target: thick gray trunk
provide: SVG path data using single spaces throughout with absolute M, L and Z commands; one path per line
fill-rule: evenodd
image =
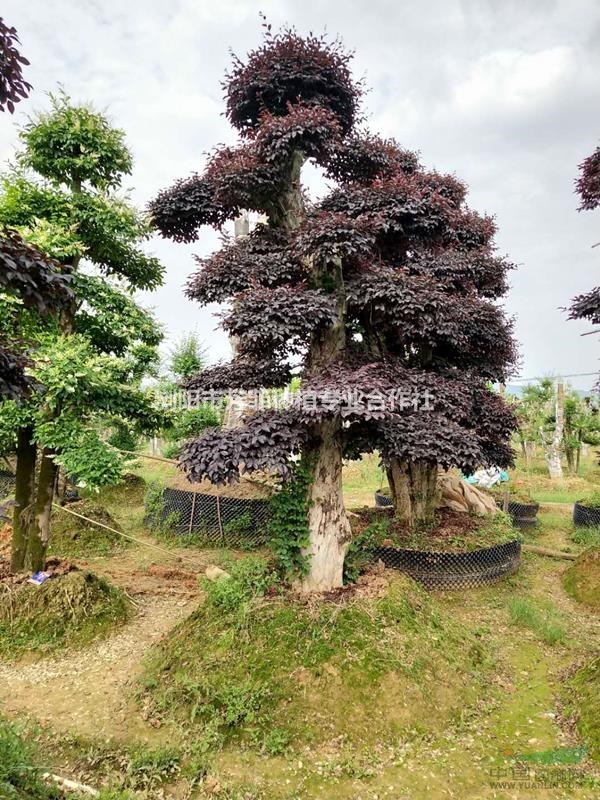
M 351 529 L 345 510 L 342 491 L 342 447 L 338 437 L 341 427 L 339 420 L 333 419 L 320 423 L 318 431 L 320 440 L 312 453 L 308 456 L 314 465 L 312 482 L 309 488 L 309 509 L 308 513 L 309 535 L 309 545 L 302 553 L 309 558 L 309 571 L 303 580 L 301 587 L 304 592 L 326 591 L 343 585 L 343 568 L 345 556 L 351 540 Z
M 408 462 L 392 459 L 387 471 L 388 480 L 393 501 L 395 517 L 402 525 L 410 529 L 419 524 L 426 524 L 432 522 L 440 499 L 437 479 L 438 475 L 438 467 L 420 462 Z
M 564 385 L 559 382 L 556 387 L 555 410 L 555 427 L 551 438 L 549 442 L 541 430 L 542 440 L 544 444 L 545 456 L 550 478 L 554 480 L 563 479 L 563 473 L 561 461 L 561 446 L 563 438 L 564 426 Z

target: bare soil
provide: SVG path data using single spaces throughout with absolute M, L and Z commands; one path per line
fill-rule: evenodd
M 239 482 L 233 485 L 217 486 L 207 480 L 197 483 L 190 483 L 183 472 L 178 471 L 176 475 L 167 481 L 169 488 L 187 491 L 192 491 L 208 495 L 246 499 L 269 499 L 273 493 L 273 485 L 267 480 L 252 479 L 242 476 Z
M 364 508 L 355 511 L 351 518 L 354 535 L 359 535 L 370 525 L 379 520 L 385 520 L 388 524 L 387 536 L 382 545 L 404 548 L 440 551 L 461 551 L 465 549 L 465 541 L 476 536 L 488 519 L 446 509 L 437 509 L 435 524 L 416 531 L 410 531 L 395 519 L 391 508 L 376 509 L 372 508 Z
M 203 572 L 209 559 L 206 553 L 186 554 L 184 563 L 136 546 L 116 556 L 78 561 L 77 567 L 88 568 L 122 589 L 134 604 L 135 612 L 132 619 L 107 638 L 82 650 L 68 650 L 32 663 L 0 663 L 0 706 L 7 715 L 28 715 L 60 732 L 75 732 L 81 736 L 109 738 L 126 741 L 157 742 L 166 741 L 174 734 L 160 728 L 159 723 L 140 709 L 132 698 L 132 691 L 146 651 L 193 611 L 200 598 L 198 575 Z

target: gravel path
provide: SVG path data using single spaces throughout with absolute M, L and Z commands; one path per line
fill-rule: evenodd
M 173 568 L 168 564 L 153 564 L 136 570 L 132 563 L 137 556 L 130 549 L 122 557 L 97 561 L 89 566 L 95 573 L 103 575 L 126 591 L 134 603 L 134 613 L 130 621 L 107 637 L 79 650 L 67 650 L 31 663 L 0 663 L 0 708 L 9 715 L 30 715 L 41 723 L 51 725 L 54 730 L 85 736 L 155 741 L 167 738 L 168 732 L 156 729 L 156 721 L 148 720 L 132 700 L 134 684 L 141 671 L 141 661 L 148 650 L 196 608 L 200 596 L 196 576 L 203 566 L 198 562 L 194 571 Z

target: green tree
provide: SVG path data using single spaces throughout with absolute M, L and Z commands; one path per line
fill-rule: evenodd
M 542 443 L 540 431 L 550 431 L 552 426 L 551 405 L 554 394 L 552 379 L 544 378 L 537 384 L 531 384 L 524 387 L 520 398 L 515 405 L 515 411 L 518 421 L 517 435 L 520 443 L 522 452 L 527 468 L 531 467 L 531 462 L 534 449 L 536 443 Z
M 600 417 L 597 397 L 581 397 L 576 391 L 572 390 L 566 396 L 565 401 L 564 416 L 563 447 L 569 472 L 574 475 L 579 474 L 582 444 L 596 445 L 600 444 Z
M 122 131 L 113 127 L 105 117 L 86 105 L 73 105 L 65 94 L 52 97 L 49 112 L 36 115 L 20 132 L 23 149 L 18 155 L 17 164 L 2 179 L 0 187 L 0 225 L 15 229 L 25 240 L 59 262 L 73 276 L 74 298 L 59 313 L 42 320 L 13 304 L 9 318 L 15 334 L 26 338 L 32 349 L 31 375 L 41 389 L 20 409 L 16 437 L 17 470 L 12 561 L 13 569 L 42 569 L 50 533 L 51 510 L 59 465 L 85 485 L 96 486 L 117 481 L 124 459 L 108 445 L 102 433 L 107 419 L 122 420 L 148 434 L 164 424 L 164 416 L 155 409 L 151 393 L 141 391 L 140 382 L 144 371 L 155 359 L 162 334 L 152 316 L 135 303 L 133 293 L 138 289 L 152 290 L 162 283 L 163 269 L 159 261 L 144 252 L 142 245 L 151 231 L 147 220 L 119 190 L 123 177 L 131 171 L 132 160 Z
M 201 372 L 206 366 L 206 350 L 195 331 L 181 337 L 177 343 L 170 349 L 168 367 L 171 374 L 179 381 L 189 378 Z

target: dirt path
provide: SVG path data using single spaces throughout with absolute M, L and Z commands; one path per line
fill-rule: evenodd
M 28 664 L 0 664 L 0 706 L 8 715 L 27 714 L 61 732 L 71 732 L 84 736 L 153 742 L 164 740 L 170 735 L 168 731 L 155 728 L 151 720 L 147 720 L 131 698 L 133 685 L 139 675 L 143 656 L 149 649 L 195 609 L 200 597 L 197 576 L 207 563 L 196 553 L 180 565 L 151 551 L 131 547 L 121 555 L 108 559 L 97 559 L 86 564 L 97 574 L 102 575 L 126 591 L 134 606 L 133 619 L 104 639 L 96 642 L 82 650 L 71 650 Z

